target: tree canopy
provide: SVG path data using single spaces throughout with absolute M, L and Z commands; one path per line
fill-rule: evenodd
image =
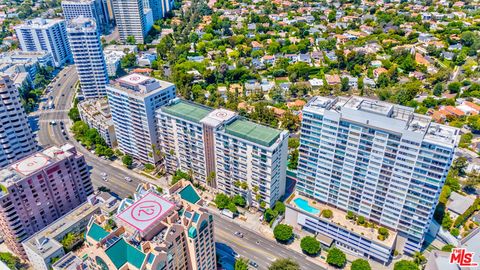
M 333 249 L 330 249 L 327 256 L 327 260 L 326 260 L 328 264 L 340 268 L 344 266 L 346 262 L 346 255 L 340 249 L 336 248 L 331 248 Z
M 351 265 L 351 270 L 371 270 L 371 267 L 368 261 L 363 259 L 356 259 L 358 260 L 354 260 Z
M 282 242 L 286 242 L 292 238 L 293 236 L 293 229 L 291 226 L 284 224 L 278 224 L 274 229 L 274 236 L 276 240 Z
M 300 270 L 300 267 L 298 263 L 293 260 L 289 258 L 285 258 L 281 259 L 278 259 L 273 262 L 268 269 L 269 270 Z
M 315 237 L 311 236 L 307 236 L 303 238 L 302 238 L 300 246 L 301 246 L 302 251 L 309 255 L 317 255 L 321 248 L 320 246 L 320 243 Z

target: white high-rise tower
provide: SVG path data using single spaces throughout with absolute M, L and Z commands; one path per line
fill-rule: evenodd
M 68 38 L 73 55 L 75 64 L 79 77 L 82 92 L 85 98 L 99 98 L 106 95 L 106 86 L 108 83 L 108 75 L 99 34 L 95 21 L 92 19 L 81 16 L 68 22 L 68 29 L 67 27 Z

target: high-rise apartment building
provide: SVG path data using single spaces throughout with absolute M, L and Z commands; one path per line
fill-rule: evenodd
M 155 164 L 159 161 L 160 151 L 157 144 L 157 135 L 155 117 L 155 110 L 166 104 L 170 100 L 175 98 L 176 89 L 173 84 L 150 77 L 134 73 L 118 79 L 107 86 L 108 103 L 109 103 L 116 134 L 118 146 L 121 151 L 142 162 Z
M 360 254 L 387 262 L 394 249 L 410 254 L 420 249 L 432 219 L 433 213 L 450 166 L 459 140 L 459 129 L 430 122 L 430 117 L 413 113 L 415 109 L 361 97 L 315 97 L 303 108 L 297 190 L 298 194 L 305 197 L 292 200 L 294 207 L 288 207 L 287 212 L 295 210 L 296 214 L 291 216 L 287 213 L 287 220 L 332 238 L 341 245 Z M 361 230 L 348 230 L 352 223 L 347 221 L 342 228 L 335 224 L 343 224 L 336 219 L 346 216 L 346 211 L 351 211 L 356 215 L 365 217 L 368 222 L 385 227 L 391 231 L 389 239 L 381 242 L 382 236 L 370 236 L 369 232 L 360 234 Z M 330 208 L 341 213 L 332 221 L 322 217 L 321 210 Z M 316 205 L 307 205 L 308 198 L 317 201 Z M 357 243 L 353 239 L 360 239 Z
M 18 91 L 9 76 L 2 74 L 0 77 L 0 139 L 0 168 L 7 166 L 11 163 L 35 152 L 37 145 L 28 122 L 27 117 L 21 102 Z
M 240 194 L 246 198 L 248 203 L 258 207 L 263 201 L 267 206 L 271 206 L 285 194 L 285 185 L 288 144 L 288 132 L 275 129 L 251 122 L 240 117 L 234 112 L 223 109 L 214 109 L 179 99 L 175 99 L 157 111 L 159 143 L 164 154 L 167 171 L 172 173 L 178 169 L 191 174 L 195 180 L 229 195 Z
M 153 20 L 155 21 L 160 19 L 164 17 L 173 7 L 173 1 L 167 0 L 144 0 L 143 2 L 144 8 L 149 8 L 152 10 Z
M 85 233 L 87 243 L 80 253 L 80 257 L 86 258 L 85 263 L 89 269 L 137 269 L 148 270 L 165 269 L 208 270 L 216 268 L 216 263 L 213 215 L 200 205 L 204 202 L 195 191 L 191 184 L 181 181 L 169 190 L 169 195 L 160 195 L 153 188 L 135 196 L 136 201 L 126 200 L 121 203 L 116 216 L 112 218 L 115 222 L 115 227 L 106 231 L 105 226 L 108 220 L 105 216 L 99 215 L 94 217 L 88 225 Z
M 82 234 L 93 216 L 96 215 L 115 213 L 119 205 L 119 201 L 109 193 L 103 192 L 89 195 L 86 202 L 80 205 L 38 232 L 34 234 L 22 242 L 24 248 L 28 258 L 31 268 L 37 270 L 47 270 L 59 268 L 63 270 L 78 270 L 86 268 L 75 268 L 75 259 L 68 260 L 67 258 L 72 258 L 70 254 L 66 255 L 62 240 L 69 234 Z M 55 258 L 60 259 L 54 263 Z
M 0 171 L 0 183 L 1 187 L 0 198 L 0 230 L 8 247 L 15 253 L 26 260 L 26 254 L 20 242 L 47 226 L 79 205 L 86 201 L 88 195 L 93 194 L 93 188 L 90 179 L 88 168 L 83 156 L 77 152 L 73 146 L 67 144 L 61 147 L 51 147 L 19 161 Z
M 15 28 L 16 34 L 20 44 L 21 50 L 29 52 L 47 51 L 51 53 L 53 57 L 55 66 L 59 67 L 63 65 L 67 62 L 71 61 L 72 57 L 67 37 L 65 21 L 60 19 L 50 19 L 36 18 L 38 19 L 29 20 L 22 24 L 16 26 Z
M 105 97 L 106 93 L 106 85 L 109 83 L 108 74 L 104 57 L 99 33 L 94 20 L 93 19 L 80 16 L 69 21 L 67 31 L 68 39 L 73 56 L 80 83 L 80 87 L 84 97 L 88 99 Z
M 128 37 L 133 37 L 137 43 L 143 43 L 145 37 L 149 30 L 147 26 L 146 10 L 148 14 L 149 8 L 145 9 L 143 0 L 117 0 L 112 2 L 115 19 L 118 29 L 120 36 L 120 40 L 123 42 L 127 42 Z
M 102 33 L 108 33 L 111 26 L 111 22 L 109 17 L 107 3 L 102 0 L 69 0 L 63 1 L 61 3 L 64 18 L 67 23 L 72 20 L 81 16 L 86 18 L 90 18 L 94 20 L 98 29 Z

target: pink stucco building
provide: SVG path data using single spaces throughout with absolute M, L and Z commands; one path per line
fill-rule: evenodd
M 6 243 L 12 251 L 25 260 L 26 255 L 20 242 L 27 238 L 86 201 L 88 195 L 93 194 L 93 188 L 91 183 L 88 169 L 84 158 L 70 143 L 59 147 L 54 146 L 31 155 L 15 163 L 0 171 L 0 230 Z

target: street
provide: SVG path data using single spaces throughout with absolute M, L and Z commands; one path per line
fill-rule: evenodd
M 91 153 L 72 138 L 67 131 L 71 126 L 67 111 L 71 108 L 74 95 L 74 87 L 78 79 L 74 66 L 68 66 L 58 74 L 57 79 L 48 95 L 54 97 L 55 109 L 38 111 L 29 116 L 31 123 L 39 128 L 37 135 L 39 144 L 43 147 L 51 145 L 61 145 L 67 143 L 73 144 L 79 152 L 83 154 L 87 163 L 91 168 L 91 179 L 95 188 L 102 186 L 106 187 L 122 199 L 134 193 L 138 183 L 147 180 L 133 171 L 113 165 L 112 161 L 103 159 Z M 278 258 L 292 258 L 300 264 L 302 269 L 308 270 L 313 269 L 322 269 L 322 267 L 308 260 L 306 255 L 291 250 L 286 247 L 255 232 L 242 227 L 227 218 L 215 214 L 215 235 L 217 244 L 227 249 L 232 249 L 241 256 L 254 261 L 259 265 L 258 269 L 267 269 L 271 262 Z M 244 238 L 234 236 L 235 230 L 244 233 Z M 101 173 L 106 173 L 108 182 L 102 180 Z M 129 183 L 123 179 L 128 176 L 133 180 Z M 66 135 L 62 134 L 62 126 L 60 122 L 64 123 L 63 127 Z M 51 125 L 50 121 L 56 121 L 56 125 Z M 165 186 L 166 182 L 157 184 Z

